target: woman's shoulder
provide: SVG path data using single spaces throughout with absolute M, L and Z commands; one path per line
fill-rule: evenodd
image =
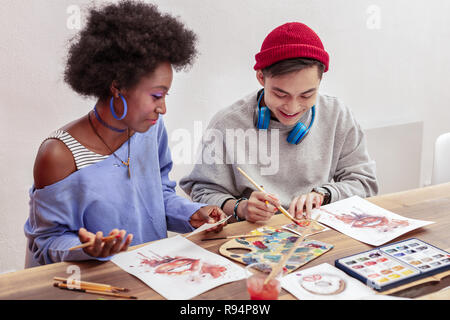
M 58 139 L 46 139 L 40 146 L 35 160 L 33 172 L 34 178 L 34 185 L 38 190 L 62 180 L 77 170 L 72 153 L 62 141 Z
M 74 137 L 73 133 L 78 131 L 78 129 L 83 122 L 83 118 L 80 118 L 65 125 L 48 136 L 41 144 L 38 150 L 35 161 L 33 171 L 35 188 L 40 189 L 53 184 L 64 179 L 77 170 L 75 160 L 71 151 L 63 140 L 68 137 Z

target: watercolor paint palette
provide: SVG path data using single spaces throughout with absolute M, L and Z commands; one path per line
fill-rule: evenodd
M 335 261 L 335 265 L 342 270 L 378 291 L 384 291 L 388 289 L 426 277 L 434 275 L 450 269 L 450 254 L 447 252 L 420 240 L 415 238 L 411 238 L 354 255 L 342 258 Z
M 233 239 L 223 244 L 219 249 L 220 254 L 237 262 L 247 265 L 254 263 L 262 263 L 269 266 L 278 263 L 286 253 L 290 250 L 298 236 L 290 232 L 280 229 L 266 226 L 251 231 L 251 234 L 259 236 L 254 238 L 241 238 Z M 291 258 L 288 259 L 285 267 L 289 273 L 322 255 L 333 248 L 333 245 L 315 240 L 305 240 L 295 251 Z

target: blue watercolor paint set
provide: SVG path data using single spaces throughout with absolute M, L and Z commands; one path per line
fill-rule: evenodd
M 378 291 L 383 291 L 411 282 L 443 272 L 450 269 L 450 254 L 445 251 L 413 237 L 406 240 L 387 245 L 336 260 L 335 266 L 374 289 Z

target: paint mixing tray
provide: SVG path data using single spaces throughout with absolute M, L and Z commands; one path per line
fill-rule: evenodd
M 254 238 L 239 238 L 233 239 L 223 244 L 219 250 L 220 254 L 231 259 L 246 265 L 254 263 L 263 263 L 269 265 L 273 265 L 279 262 L 283 255 L 289 251 L 295 241 L 299 236 L 287 231 L 270 227 L 263 227 L 252 231 L 250 234 L 254 234 L 258 236 Z M 285 265 L 289 273 L 295 270 L 328 251 L 332 249 L 333 245 L 314 240 L 306 240 L 297 248 L 295 252 Z

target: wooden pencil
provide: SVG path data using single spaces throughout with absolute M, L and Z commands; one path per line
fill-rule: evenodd
M 249 176 L 239 167 L 237 167 L 238 171 L 252 183 L 258 190 L 262 192 L 267 193 L 263 188 L 263 187 L 258 184 Z M 277 206 L 277 209 L 285 216 L 296 224 L 301 226 L 301 225 L 295 218 L 291 216 L 287 210 L 286 210 L 280 205 L 281 206 Z M 267 205 L 267 200 L 266 203 Z
M 71 288 L 66 284 L 60 282 L 56 282 L 52 285 L 61 289 L 69 290 L 93 294 L 104 295 L 122 298 L 131 299 L 138 299 L 136 298 L 138 297 L 125 295 L 113 292 L 107 291 L 96 290 L 79 288 Z
M 71 251 L 78 249 L 87 247 L 93 245 L 94 242 L 92 240 L 91 242 L 87 242 L 73 247 L 68 250 Z M 110 236 L 104 237 L 102 238 L 102 242 L 109 241 L 115 239 L 119 239 L 120 237 L 120 235 L 112 235 Z
M 313 221 L 311 218 L 311 223 L 305 229 L 302 233 L 302 235 L 295 240 L 292 247 L 287 254 L 283 256 L 283 257 L 278 263 L 272 270 L 268 277 L 265 279 L 264 284 L 265 285 L 279 273 L 286 264 L 288 260 L 293 254 L 296 250 L 298 246 L 298 245 L 302 243 L 306 237 L 310 235 L 310 230 L 312 229 Z M 320 215 L 320 214 L 315 218 L 318 219 Z
M 126 292 L 130 289 L 118 287 L 107 284 L 91 282 L 77 280 L 64 278 L 62 277 L 55 277 L 52 279 L 56 281 L 60 281 L 63 283 L 77 286 L 77 285 L 81 286 L 88 287 L 103 289 L 109 289 L 112 291 L 119 291 Z

